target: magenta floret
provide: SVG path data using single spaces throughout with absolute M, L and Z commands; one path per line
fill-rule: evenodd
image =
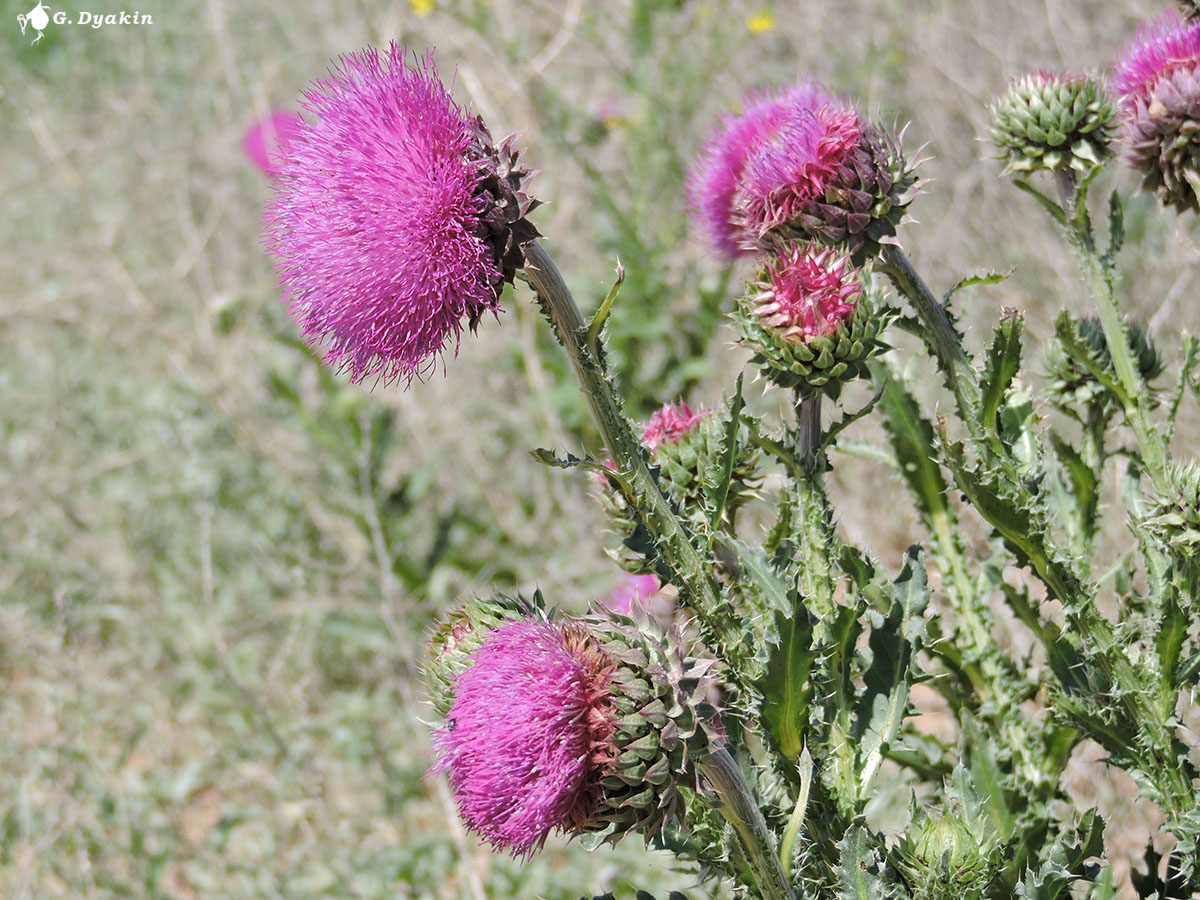
M 1158 19 L 1141 27 L 1132 43 L 1114 65 L 1113 87 L 1119 96 L 1123 114 L 1135 113 L 1139 101 L 1147 104 L 1156 84 L 1180 70 L 1194 70 L 1200 63 L 1200 21 L 1183 21 L 1175 11 L 1167 11 Z

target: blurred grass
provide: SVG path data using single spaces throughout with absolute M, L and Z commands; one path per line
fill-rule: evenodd
M 591 437 L 561 364 L 521 290 L 440 375 L 407 392 L 347 386 L 298 349 L 256 236 L 266 183 L 240 156 L 242 130 L 273 106 L 285 105 L 338 54 L 390 39 L 436 45 L 443 71 L 498 135 L 523 129 L 546 206 L 538 221 L 586 306 L 603 296 L 619 255 L 629 274 L 612 327 L 633 409 L 641 413 L 680 390 L 709 405 L 744 358 L 720 327 L 721 299 L 738 285 L 688 237 L 678 179 L 709 126 L 744 90 L 812 73 L 888 120 L 910 121 L 906 146 L 927 145 L 929 187 L 903 240 L 936 287 L 971 269 L 1019 267 L 1009 283 L 975 292 L 967 302 L 968 340 L 978 347 L 1001 305 L 1025 310 L 1033 336 L 1046 336 L 1058 306 L 1086 308 L 1071 261 L 1029 201 L 1000 180 L 979 140 L 987 101 L 1012 75 L 1035 67 L 1100 68 L 1156 6 L 1148 2 L 833 2 L 436 2 L 425 17 L 398 1 L 243 8 L 217 0 L 151 5 L 152 27 L 51 28 L 35 48 L 10 20 L 0 33 L 0 398 L 0 897 L 255 897 L 574 898 L 587 891 L 688 888 L 696 878 L 631 845 L 590 854 L 557 843 L 528 867 L 492 855 L 459 830 L 441 782 L 426 779 L 425 709 L 414 676 L 424 632 L 443 608 L 476 589 L 542 587 L 554 601 L 577 609 L 612 585 L 616 572 L 599 551 L 600 518 L 579 480 L 537 467 L 524 448 Z M 1167 337 L 1197 325 L 1195 227 L 1134 202 L 1125 283 L 1129 309 Z M 842 529 L 888 556 L 919 536 L 903 512 L 881 520 L 868 498 L 900 488 L 887 473 L 856 464 L 834 473 Z

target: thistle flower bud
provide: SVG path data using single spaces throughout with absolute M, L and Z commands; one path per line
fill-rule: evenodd
M 706 505 L 705 484 L 710 475 L 708 469 L 723 453 L 724 425 L 710 410 L 692 411 L 684 401 L 666 404 L 653 414 L 644 428 L 642 441 L 659 473 L 660 485 L 697 530 L 704 531 L 709 527 Z M 609 553 L 627 572 L 646 572 L 645 535 L 638 515 L 606 475 L 599 474 L 596 480 L 597 495 L 607 514 L 610 530 L 622 542 Z M 739 435 L 732 476 L 723 514 L 723 522 L 732 522 L 745 502 L 753 496 L 760 480 L 755 476 L 760 453 Z
M 861 275 L 845 255 L 809 244 L 795 244 L 762 268 L 739 304 L 734 316 L 735 327 L 754 354 L 753 361 L 769 379 L 782 387 L 824 392 L 836 397 L 843 383 L 863 374 L 868 360 L 886 347 L 878 338 L 886 322 L 865 300 Z
M 451 613 L 446 621 L 437 627 L 428 643 L 423 673 L 431 704 L 439 717 L 445 717 L 452 705 L 454 688 L 458 678 L 471 664 L 472 656 L 490 632 L 505 623 L 520 618 L 536 617 L 543 613 L 540 592 L 532 601 L 519 597 L 500 596 L 473 599 Z
M 880 243 L 891 239 L 918 182 L 895 141 L 855 112 L 838 104 L 818 85 L 808 81 L 786 91 L 747 98 L 741 115 L 726 118 L 704 147 L 688 178 L 688 193 L 699 222 L 719 251 L 728 257 L 774 248 L 789 240 L 815 240 L 844 247 L 857 258 L 875 254 Z
M 1063 75 L 1042 71 L 1025 75 L 1013 82 L 1006 93 L 991 105 L 991 140 L 1002 152 L 1001 158 L 1007 161 L 1005 172 L 1029 173 L 1042 169 L 1053 172 L 1072 171 L 1084 175 L 1100 164 L 1110 153 L 1111 131 L 1117 112 L 1100 79 L 1082 75 Z
M 647 839 L 681 817 L 683 806 L 680 785 L 700 789 L 695 764 L 713 745 L 716 710 L 710 703 L 712 661 L 685 658 L 674 637 L 662 634 L 647 620 L 596 618 L 551 621 L 524 619 L 505 624 L 491 632 L 473 654 L 472 665 L 459 676 L 446 727 L 435 731 L 436 771 L 447 773 L 464 823 L 493 845 L 517 856 L 531 856 L 555 830 L 571 836 L 586 834 L 614 842 L 631 831 L 642 831 Z
M 923 814 L 913 824 L 897 850 L 898 866 L 913 889 L 913 896 L 919 900 L 978 900 L 993 878 L 998 868 L 1000 844 L 993 830 L 982 819 L 970 823 L 956 810 L 948 810 L 933 818 Z
M 1100 320 L 1088 317 L 1070 322 L 1090 359 L 1080 359 L 1065 346 L 1058 336 L 1049 345 L 1046 356 L 1047 371 L 1050 378 L 1049 399 L 1059 410 L 1081 421 L 1105 419 L 1118 412 L 1115 399 L 1093 373 L 1089 365 L 1116 374 Z M 1126 323 L 1130 350 L 1142 380 L 1148 385 L 1161 374 L 1163 367 L 1161 355 L 1142 328 L 1135 323 Z
M 1173 554 L 1181 561 L 1193 565 L 1200 563 L 1200 465 L 1191 464 L 1173 466 L 1168 472 L 1168 483 L 1164 491 L 1156 500 L 1143 521 L 1143 526 L 1168 546 Z
M 1167 12 L 1158 20 L 1143 27 L 1132 44 L 1115 65 L 1114 86 L 1118 94 L 1126 162 L 1143 175 L 1142 189 L 1155 192 L 1163 204 L 1181 211 L 1200 212 L 1200 21 L 1190 16 L 1184 21 L 1174 12 Z
M 304 95 L 303 108 L 313 118 L 293 133 L 275 165 L 277 193 L 267 213 L 265 240 L 277 263 L 284 302 L 314 348 L 324 348 L 324 361 L 349 372 L 352 382 L 374 377 L 386 383 L 425 374 L 448 347 L 455 350 L 465 322 L 473 331 L 486 313 L 497 310 L 502 288 L 524 264 L 523 246 L 538 235 L 525 216 L 539 204 L 524 193 L 525 177 L 509 140 L 495 147 L 484 123 L 457 107 L 439 78 L 430 56 L 409 66 L 402 48 L 393 43 L 385 54 L 373 48 L 341 58 L 328 77 L 317 81 Z

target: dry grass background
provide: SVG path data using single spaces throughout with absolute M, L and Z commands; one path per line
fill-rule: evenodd
M 338 54 L 390 39 L 433 45 L 460 98 L 484 114 L 497 134 L 524 129 L 546 206 L 538 221 L 585 302 L 602 292 L 613 263 L 597 254 L 594 219 L 578 162 L 552 150 L 572 136 L 552 133 L 536 98 L 549 92 L 582 110 L 615 103 L 629 122 L 650 114 L 647 98 L 621 94 L 631 3 L 439 0 L 424 17 L 399 0 L 250 8 L 217 0 L 142 4 L 155 20 L 148 28 L 51 28 L 38 48 L 20 36 L 10 3 L 0 25 L 0 750 L 0 895 L 8 898 L 209 897 L 577 897 L 586 890 L 689 887 L 695 877 L 634 846 L 591 854 L 556 844 L 528 868 L 491 856 L 456 826 L 444 786 L 422 777 L 427 746 L 414 670 L 425 628 L 441 608 L 489 583 L 541 588 L 561 604 L 579 608 L 615 580 L 594 539 L 601 521 L 577 480 L 529 461 L 526 446 L 565 443 L 571 424 L 543 395 L 555 385 L 534 351 L 536 322 L 523 292 L 438 376 L 410 391 L 323 385 L 306 357 L 278 338 L 292 335 L 256 237 L 266 184 L 241 156 L 240 134 L 258 115 L 289 101 Z M 1157 4 L 1148 0 L 951 0 L 920 2 L 813 0 L 804 3 L 678 2 L 658 17 L 649 74 L 701 98 L 692 126 L 660 137 L 691 153 L 712 120 L 745 90 L 811 72 L 887 119 L 910 121 L 908 147 L 927 143 L 929 187 L 902 239 L 936 288 L 973 269 L 1019 267 L 1013 280 L 968 297 L 969 340 L 978 345 L 1001 305 L 1024 309 L 1036 340 L 1060 307 L 1085 308 L 1072 262 L 1030 201 L 1001 180 L 980 141 L 987 102 L 1013 74 L 1040 67 L 1102 68 Z M 1144 199 L 1133 204 L 1124 282 L 1129 309 L 1166 339 L 1198 325 L 1192 290 L 1200 262 L 1193 222 L 1160 217 Z M 889 475 L 861 467 L 833 475 L 843 529 L 888 557 L 919 536 Z M 619 120 L 587 153 L 620 197 L 633 159 Z M 743 357 L 721 342 L 700 400 L 711 403 Z M 684 243 L 662 265 L 717 272 L 698 246 Z M 627 199 L 653 229 L 655 208 L 683 202 L 679 195 Z M 767 11 L 774 27 L 754 34 L 746 22 Z M 396 552 L 413 562 L 402 578 L 389 563 Z M 369 427 L 391 416 L 392 438 Z M 897 496 L 881 515 L 879 492 Z

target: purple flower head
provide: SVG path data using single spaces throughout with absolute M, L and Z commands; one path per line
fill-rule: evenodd
M 439 758 L 434 770 L 448 775 L 463 821 L 497 849 L 507 849 L 514 857 L 527 856 L 539 849 L 553 830 L 576 834 L 587 824 L 602 792 L 601 781 L 613 759 L 610 681 L 614 667 L 604 653 L 591 644 L 584 629 L 565 623 L 522 619 L 495 629 L 475 651 L 473 665 L 459 676 L 446 728 L 434 732 L 435 751 Z
M 243 136 L 243 149 L 249 159 L 258 169 L 267 174 L 274 174 L 281 158 L 285 158 L 290 149 L 294 136 L 304 128 L 304 121 L 297 113 L 277 110 L 250 127 Z
M 843 173 L 850 155 L 863 141 L 863 124 L 855 111 L 830 106 L 792 111 L 782 123 L 776 135 L 762 143 L 747 160 L 743 176 L 741 210 L 747 232 L 756 235 L 772 227 L 800 217 L 812 204 L 823 201 L 828 186 Z
M 668 403 L 653 414 L 644 429 L 642 441 L 652 456 L 662 444 L 678 442 L 710 414 L 712 410 L 702 410 L 694 414 L 684 400 L 674 404 Z
M 766 267 L 766 279 L 762 291 L 755 296 L 755 311 L 764 323 L 774 329 L 784 341 L 807 344 L 814 338 L 831 335 L 847 320 L 853 316 L 863 289 L 858 273 L 846 257 L 827 248 L 816 250 L 810 246 L 793 245 L 790 250 Z
M 1132 43 L 1114 65 L 1113 87 L 1119 96 L 1122 112 L 1128 114 L 1136 113 L 1139 101 L 1148 104 L 1157 84 L 1182 69 L 1194 73 L 1200 63 L 1200 22 L 1184 21 L 1173 11 L 1167 11 L 1158 19 L 1141 27 Z
M 374 377 L 386 383 L 425 374 L 448 345 L 455 349 L 465 321 L 473 330 L 484 314 L 497 308 L 503 280 L 511 280 L 520 241 L 537 235 L 522 218 L 536 203 L 517 191 L 522 172 L 510 167 L 515 160 L 506 143 L 498 154 L 482 121 L 461 111 L 441 82 L 430 56 L 408 63 L 404 49 L 393 43 L 385 53 L 371 48 L 341 58 L 325 79 L 318 80 L 303 94 L 302 106 L 312 119 L 294 137 L 276 172 L 277 193 L 267 213 L 266 242 L 275 257 L 284 300 L 312 346 L 325 348 L 325 362 L 349 371 L 352 382 Z
M 1114 85 L 1119 94 L 1125 161 L 1143 175 L 1142 189 L 1156 192 L 1165 205 L 1200 213 L 1200 86 L 1200 20 L 1183 21 L 1173 12 L 1168 12 L 1155 22 L 1141 28 L 1134 42 L 1115 65 Z
M 687 189 L 689 200 L 699 224 L 713 245 L 725 256 L 731 259 L 753 251 L 744 238 L 742 224 L 735 216 L 735 206 L 748 160 L 765 144 L 777 138 L 790 119 L 834 103 L 822 87 L 814 82 L 803 82 L 781 93 L 766 93 L 745 97 L 741 114 L 726 116 L 703 147 L 688 176 Z

